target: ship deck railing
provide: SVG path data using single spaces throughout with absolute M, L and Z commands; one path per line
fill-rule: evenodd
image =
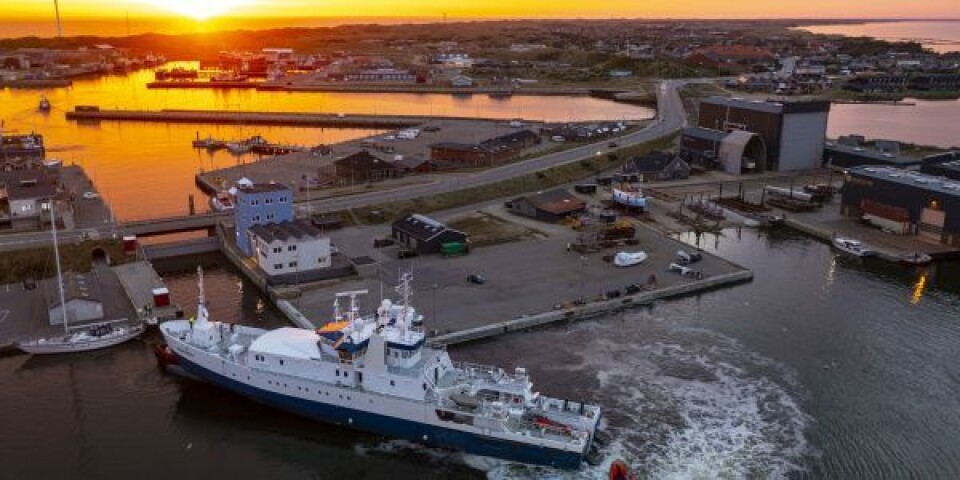
M 466 380 L 481 380 L 488 381 L 492 383 L 503 383 L 514 384 L 525 387 L 528 382 L 528 377 L 524 374 L 509 373 L 500 368 L 491 366 L 466 362 L 452 362 L 454 366 L 457 370 L 460 378 Z

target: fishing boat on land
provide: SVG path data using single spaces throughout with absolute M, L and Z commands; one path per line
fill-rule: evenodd
M 612 198 L 615 203 L 628 207 L 644 209 L 646 205 L 646 197 L 639 188 L 623 185 L 612 188 Z

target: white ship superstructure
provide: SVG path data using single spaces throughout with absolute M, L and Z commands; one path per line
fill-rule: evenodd
M 422 318 L 410 304 L 412 277 L 405 273 L 398 288 L 403 300 L 399 305 L 384 299 L 373 315 L 361 316 L 356 301 L 365 291 L 338 293 L 332 322 L 314 331 L 287 327 L 270 331 L 209 321 L 202 294 L 196 320 L 169 321 L 161 325 L 162 334 L 180 366 L 190 374 L 256 400 L 315 419 L 437 446 L 523 462 L 575 469 L 588 453 L 602 413 L 597 406 L 546 397 L 534 391 L 526 371 L 520 367 L 511 373 L 495 367 L 454 363 L 444 348 L 427 345 L 421 325 Z M 340 309 L 340 299 L 350 299 L 345 312 Z

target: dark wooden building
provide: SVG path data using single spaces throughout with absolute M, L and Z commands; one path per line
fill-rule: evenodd
M 505 163 L 524 150 L 540 143 L 541 137 L 531 130 L 526 129 L 493 138 L 475 144 L 458 142 L 440 142 L 430 145 L 430 159 L 451 168 L 459 168 L 489 166 Z
M 689 177 L 691 171 L 689 164 L 677 155 L 669 152 L 658 151 L 643 155 L 638 155 L 627 161 L 622 168 L 622 173 L 636 175 L 640 181 L 645 182 L 685 179 Z
M 422 254 L 435 253 L 440 252 L 443 244 L 448 243 L 467 243 L 468 235 L 463 232 L 449 228 L 445 224 L 420 214 L 410 214 L 392 223 L 392 237 L 402 248 Z
M 586 202 L 565 190 L 561 188 L 516 198 L 507 203 L 509 210 L 517 214 L 536 219 L 549 222 L 555 222 L 567 217 L 577 215 L 586 210 Z
M 363 149 L 363 151 L 335 160 L 333 164 L 336 176 L 340 182 L 350 184 L 377 181 L 398 177 L 401 170 L 391 162 L 381 158 Z

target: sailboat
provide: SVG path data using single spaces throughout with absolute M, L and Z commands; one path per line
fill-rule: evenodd
M 142 323 L 120 325 L 124 320 L 101 322 L 72 329 L 69 325 L 64 290 L 57 236 L 55 201 L 50 202 L 51 214 L 52 234 L 57 274 L 57 283 L 64 330 L 63 334 L 34 340 L 17 344 L 18 348 L 26 353 L 37 354 L 50 354 L 79 352 L 100 349 L 116 345 L 132 339 L 144 332 L 145 328 Z

